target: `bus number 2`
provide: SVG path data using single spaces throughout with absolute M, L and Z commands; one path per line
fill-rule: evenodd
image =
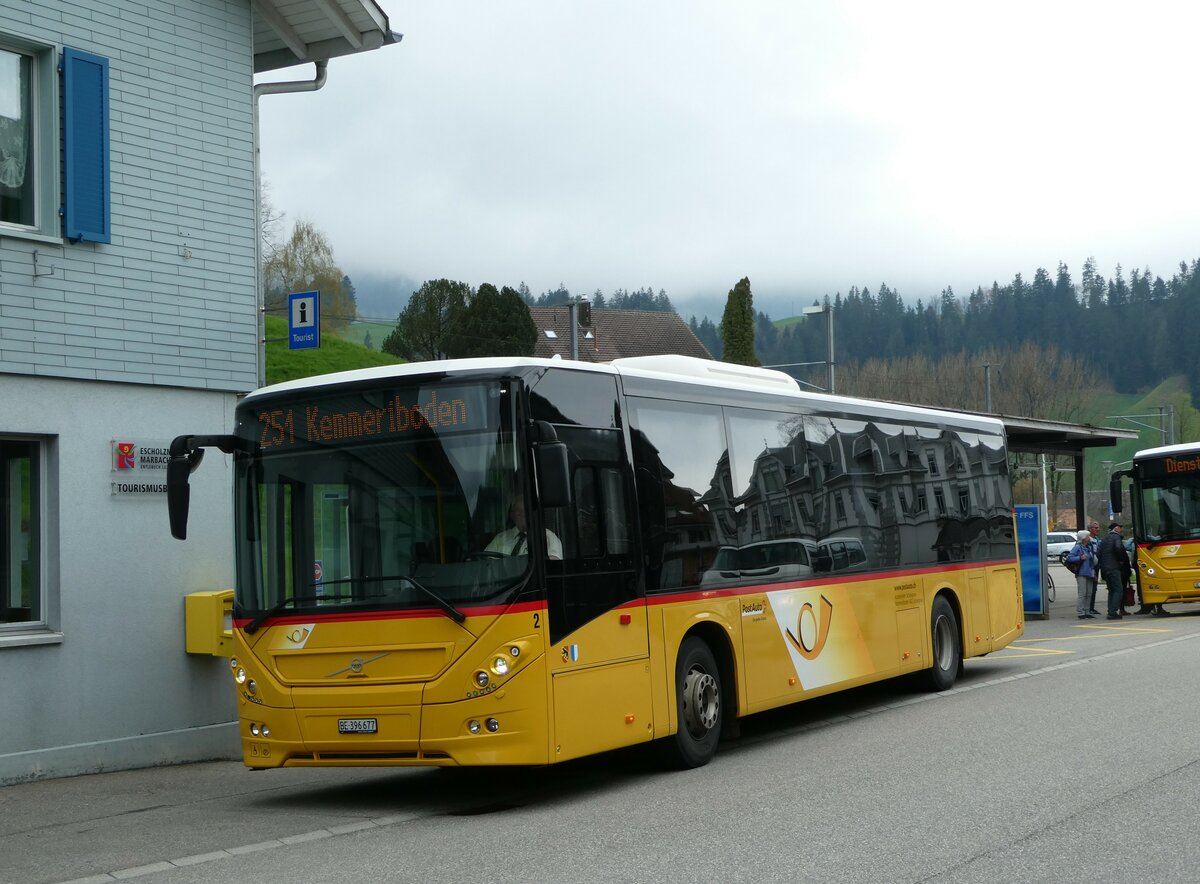
M 533 628 L 537 629 L 540 628 L 540 612 L 535 612 L 533 622 Z

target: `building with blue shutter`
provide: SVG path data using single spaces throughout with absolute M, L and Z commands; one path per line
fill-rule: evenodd
M 255 73 L 296 67 L 293 84 L 259 88 L 259 93 L 318 89 L 338 57 L 395 43 L 386 15 L 374 0 L 191 0 L 179 4 L 124 0 L 0 0 L 0 709 L 0 783 L 110 769 L 239 756 L 234 710 L 225 660 L 185 653 L 184 598 L 188 593 L 233 586 L 229 463 L 213 462 L 192 478 L 192 532 L 186 545 L 170 539 L 165 504 L 165 447 L 175 435 L 204 428 L 228 433 L 237 396 L 259 385 L 259 339 Z

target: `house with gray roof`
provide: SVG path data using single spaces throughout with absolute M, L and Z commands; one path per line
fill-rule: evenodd
M 682 318 L 677 313 L 601 308 L 592 308 L 590 325 L 577 327 L 578 357 L 581 361 L 603 363 L 618 358 L 654 355 L 683 355 L 712 360 L 711 355 Z M 565 305 L 550 307 L 530 306 L 529 311 L 539 331 L 533 356 L 571 358 L 570 308 Z

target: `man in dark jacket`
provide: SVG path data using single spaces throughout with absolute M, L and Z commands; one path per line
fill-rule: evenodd
M 1099 549 L 1099 563 L 1101 574 L 1106 584 L 1108 592 L 1108 610 L 1107 619 L 1112 620 L 1121 619 L 1124 590 L 1130 571 L 1129 561 L 1123 545 L 1122 531 L 1124 526 L 1114 520 L 1109 526 L 1109 532 L 1101 542 Z

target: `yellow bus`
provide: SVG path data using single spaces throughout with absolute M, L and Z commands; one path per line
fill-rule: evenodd
M 742 716 L 858 685 L 913 673 L 936 691 L 951 688 L 966 658 L 1000 649 L 1022 633 L 1023 617 L 1003 425 L 989 418 L 804 392 L 783 373 L 665 355 L 591 364 L 529 358 L 444 361 L 356 371 L 278 384 L 252 393 L 239 403 L 232 435 L 176 437 L 167 474 L 172 533 L 186 537 L 188 477 L 207 446 L 233 454 L 237 568 L 231 677 L 236 686 L 245 765 L 254 768 L 320 765 L 543 765 L 655 740 L 678 767 L 703 766 Z
M 1130 469 L 1113 473 L 1109 490 L 1113 513 L 1122 513 L 1122 479 L 1131 479 L 1131 510 L 1138 582 L 1144 605 L 1200 601 L 1200 443 L 1187 443 L 1138 451 L 1134 454 Z

